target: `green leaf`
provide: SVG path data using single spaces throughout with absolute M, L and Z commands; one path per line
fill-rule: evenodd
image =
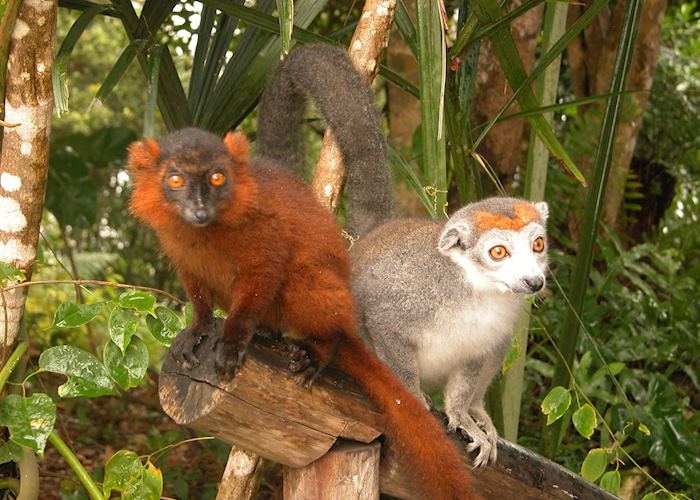
M 102 310 L 104 305 L 103 303 L 89 304 L 80 304 L 68 301 L 60 304 L 55 313 L 53 325 L 60 328 L 68 328 L 80 326 L 93 320 Z
M 435 219 L 436 215 L 432 200 L 427 195 L 420 180 L 409 163 L 404 159 L 403 155 L 399 152 L 389 143 L 389 162 L 392 168 L 400 175 L 403 180 L 415 193 L 419 198 L 430 215 Z
M 587 402 L 572 414 L 572 420 L 575 428 L 581 435 L 587 439 L 591 437 L 597 424 L 597 418 L 594 410 Z
M 150 332 L 157 341 L 163 345 L 170 346 L 174 338 L 182 329 L 182 323 L 179 316 L 174 312 L 167 308 L 160 306 L 155 309 L 156 317 L 147 316 L 146 321 L 147 326 Z
M 124 308 L 132 308 L 142 312 L 146 312 L 154 316 L 155 316 L 154 306 L 157 298 L 151 294 L 146 292 L 135 290 L 131 290 L 121 294 L 118 299 L 119 305 Z
M 608 463 L 607 450 L 600 448 L 596 448 L 589 451 L 583 462 L 581 470 L 581 475 L 589 481 L 594 482 L 604 473 Z
M 20 461 L 23 457 L 23 449 L 21 446 L 10 440 L 4 443 L 0 449 L 0 464 L 4 464 L 12 461 L 16 462 Z
M 108 328 L 110 337 L 114 343 L 123 353 L 131 341 L 132 337 L 136 331 L 140 318 L 138 314 L 132 309 L 123 309 L 116 307 L 111 312 L 108 322 Z
M 281 50 L 281 60 L 288 54 L 291 45 L 292 31 L 293 25 L 294 7 L 293 0 L 276 0 L 280 28 Z
M 54 427 L 56 416 L 56 407 L 48 395 L 41 393 L 37 393 L 28 398 L 10 394 L 0 401 L 0 424 L 7 426 L 10 432 L 10 439 L 18 445 L 29 448 L 42 456 L 49 435 Z
M 111 341 L 106 344 L 103 353 L 103 361 L 109 375 L 125 390 L 139 385 L 145 376 L 148 366 L 148 350 L 145 343 L 139 337 L 134 337 L 124 353 L 119 349 L 121 348 Z
M 416 29 L 414 24 L 403 1 L 404 0 L 399 0 L 396 7 L 394 23 L 400 34 L 403 40 L 414 56 L 418 54 Z
M 52 73 L 52 82 L 55 99 L 55 104 L 56 112 L 59 117 L 68 110 L 67 66 L 74 48 L 82 34 L 95 16 L 110 7 L 106 5 L 94 5 L 83 12 L 71 27 L 69 31 L 64 38 L 58 51 L 55 57 Z
M 621 479 L 619 471 L 615 470 L 606 472 L 602 477 L 600 481 L 600 486 L 605 490 L 613 494 L 614 495 L 618 495 L 619 493 Z
M 159 80 L 162 53 L 164 48 L 162 44 L 155 44 L 152 48 L 148 60 L 148 81 L 144 120 L 143 133 L 144 137 L 155 137 L 155 113 L 158 100 Z
M 104 101 L 117 84 L 128 68 L 135 57 L 144 47 L 147 41 L 144 39 L 135 39 L 125 48 L 96 93 L 93 103 Z
M 159 500 L 162 493 L 163 485 L 162 472 L 154 465 L 150 462 L 148 462 L 143 474 L 141 481 L 134 483 L 125 489 L 121 499 L 125 500 Z
M 8 284 L 21 282 L 27 279 L 23 272 L 11 264 L 4 262 L 0 261 L 0 283 L 6 283 Z
M 638 430 L 639 430 L 647 436 L 651 436 L 651 432 L 649 428 L 645 424 L 640 422 L 638 426 Z
M 563 416 L 568 409 L 571 403 L 571 396 L 569 391 L 563 387 L 558 386 L 553 388 L 541 403 L 541 409 L 544 414 L 547 415 L 547 425 L 550 425 Z
M 645 494 L 642 498 L 642 500 L 656 500 L 657 497 L 655 492 Z
M 64 345 L 50 348 L 43 352 L 39 359 L 39 366 L 45 370 L 65 375 L 69 380 L 58 388 L 58 394 L 62 397 L 75 397 L 79 396 L 96 397 L 117 393 L 113 383 L 101 362 L 90 353 L 77 347 Z
M 434 189 L 436 213 L 442 214 L 446 211 L 447 177 L 444 123 L 444 92 L 445 44 L 440 11 L 438 3 L 432 0 L 417 0 L 416 8 L 420 78 L 421 127 L 422 145 L 422 156 L 421 161 L 424 180 Z
M 142 480 L 144 468 L 138 456 L 135 452 L 128 450 L 118 450 L 108 461 L 105 466 L 105 476 L 103 484 L 103 492 L 106 498 L 109 498 L 112 491 L 125 491 L 128 487 Z

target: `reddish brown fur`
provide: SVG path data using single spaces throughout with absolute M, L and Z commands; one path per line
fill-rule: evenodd
M 415 486 L 424 498 L 447 499 L 479 498 L 471 484 L 470 475 L 443 429 L 424 407 L 379 360 L 366 349 L 356 334 L 353 303 L 348 284 L 350 270 L 345 245 L 332 215 L 317 202 L 308 187 L 286 171 L 260 158 L 249 160 L 247 140 L 243 136 L 228 134 L 224 140 L 225 146 L 236 161 L 227 166 L 228 174 L 234 178 L 233 203 L 221 208 L 217 222 L 200 229 L 186 225 L 160 193 L 164 166 L 159 164 L 153 148 L 138 142 L 130 147 L 130 164 L 136 180 L 131 208 L 136 217 L 154 228 L 164 249 L 180 273 L 187 292 L 195 307 L 195 323 L 199 323 L 215 304 L 228 310 L 229 316 L 224 327 L 224 337 L 231 341 L 241 341 L 253 322 L 275 330 L 287 330 L 303 335 L 304 341 L 324 363 L 336 359 L 338 366 L 359 382 L 385 414 L 387 436 L 415 477 Z
M 504 215 L 491 213 L 482 211 L 478 211 L 473 214 L 476 231 L 480 233 L 489 229 L 518 230 L 530 223 L 538 220 L 540 216 L 534 208 L 528 203 L 514 203 L 514 215 L 512 218 Z

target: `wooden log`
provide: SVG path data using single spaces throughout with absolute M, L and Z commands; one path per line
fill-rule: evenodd
M 370 444 L 363 444 L 347 442 L 336 444 L 326 455 L 305 467 L 299 468 L 284 467 L 284 500 L 306 500 L 310 499 L 321 500 L 349 499 L 364 500 L 378 500 L 380 489 L 379 473 L 380 469 L 380 444 L 376 441 Z
M 256 337 L 249 347 L 245 363 L 232 380 L 221 380 L 214 372 L 213 349 L 218 329 L 203 341 L 197 353 L 201 361 L 197 368 L 188 371 L 176 363 L 184 339 L 178 336 L 169 350 L 160 375 L 159 390 L 161 404 L 166 412 L 175 422 L 215 436 L 224 441 L 289 467 L 304 467 L 325 455 L 340 438 L 366 443 L 372 442 L 383 433 L 382 419 L 372 402 L 366 398 L 356 384 L 331 367 L 323 372 L 309 391 L 299 386 L 289 377 L 287 347 L 280 341 Z M 614 499 L 611 495 L 564 468 L 519 446 L 499 439 L 497 464 L 473 471 L 477 486 L 487 498 L 512 500 L 514 494 L 521 500 L 550 498 L 563 499 Z M 411 473 L 402 469 L 389 446 L 382 455 L 380 486 L 381 492 L 402 498 L 414 498 L 410 481 Z M 449 434 L 456 445 L 464 451 L 465 464 L 472 464 L 466 452 L 467 441 L 454 434 Z
M 256 491 L 258 486 L 262 471 L 262 458 L 256 454 L 247 452 L 235 445 L 233 445 L 229 455 L 228 461 L 217 492 L 216 500 L 250 500 Z

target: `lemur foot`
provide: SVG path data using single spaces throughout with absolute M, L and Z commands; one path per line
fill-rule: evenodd
M 244 361 L 247 348 L 247 342 L 235 341 L 228 341 L 222 338 L 218 338 L 214 346 L 215 352 L 215 369 L 218 374 L 222 376 L 232 378 L 243 363 Z
M 309 390 L 324 367 L 320 366 L 314 356 L 307 350 L 293 343 L 288 343 L 289 355 L 289 369 L 292 374 L 292 379 L 299 385 Z
M 190 328 L 187 328 L 178 335 L 184 335 L 183 346 L 176 360 L 178 364 L 184 368 L 189 370 L 197 367 L 200 363 L 196 353 L 205 338 L 208 337 L 209 333 L 200 329 L 195 330 Z
M 491 431 L 485 432 L 480 426 L 471 416 L 467 415 L 458 420 L 449 417 L 448 429 L 451 431 L 459 431 L 463 437 L 471 441 L 466 450 L 470 453 L 478 451 L 477 455 L 473 462 L 474 467 L 482 467 L 487 465 L 496 461 L 496 455 L 497 451 L 496 444 L 496 439 L 497 435 L 493 428 L 493 437 Z

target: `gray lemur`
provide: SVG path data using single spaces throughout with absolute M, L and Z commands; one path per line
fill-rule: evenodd
M 328 47 L 320 54 L 310 51 L 297 53 L 318 69 L 314 77 L 299 70 L 278 73 L 268 84 L 258 114 L 259 154 L 293 164 L 299 172 L 302 158 L 300 133 L 306 96 L 310 94 L 339 141 L 348 175 L 346 190 L 348 198 L 347 228 L 351 235 L 361 236 L 350 252 L 353 269 L 352 287 L 357 308 L 359 332 L 367 343 L 419 399 L 427 403 L 421 387 L 445 383 L 445 404 L 451 430 L 461 429 L 474 441 L 469 447 L 480 450 L 474 464 L 483 465 L 496 459 L 496 431 L 483 406 L 485 390 L 501 366 L 510 347 L 514 319 L 524 296 L 542 290 L 545 282 L 547 205 L 511 198 L 492 198 L 464 207 L 446 222 L 416 219 L 391 221 L 395 212 L 386 157 L 386 147 L 369 88 L 360 76 L 351 71 L 356 84 L 348 88 L 345 72 L 332 71 L 335 66 L 352 64 L 337 48 Z

